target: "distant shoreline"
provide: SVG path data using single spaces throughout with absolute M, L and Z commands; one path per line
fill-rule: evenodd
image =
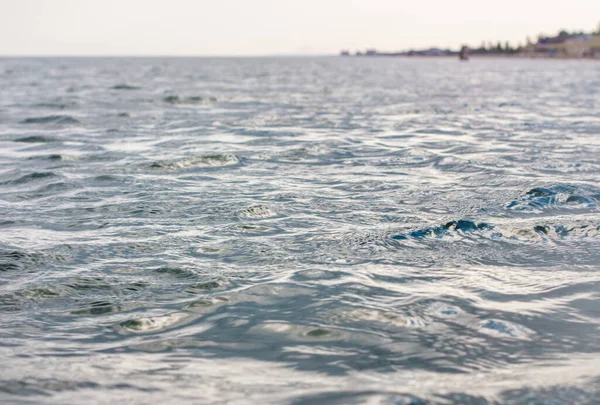
M 535 56 L 527 55 L 517 55 L 488 54 L 484 55 L 469 55 L 469 59 L 520 59 L 543 60 L 555 60 L 559 61 L 563 60 L 600 61 L 600 57 L 579 57 L 557 56 L 545 56 L 539 55 Z M 392 59 L 396 58 L 409 59 L 415 58 L 422 59 L 458 59 L 458 55 L 372 55 L 362 55 L 358 56 L 354 55 L 346 56 L 342 56 L 338 55 L 339 58 L 358 59 L 376 59 L 381 58 Z
M 362 55 L 358 56 L 354 55 L 344 56 L 337 54 L 316 54 L 312 55 L 296 54 L 281 54 L 277 55 L 0 55 L 0 60 L 13 59 L 171 59 L 249 59 L 298 58 L 329 58 L 352 59 L 376 59 L 380 58 L 391 59 L 397 58 L 408 59 L 414 58 L 423 59 L 458 59 L 458 55 Z M 529 55 L 522 55 L 514 54 L 510 55 L 496 54 L 487 54 L 483 55 L 471 54 L 469 59 L 528 59 L 551 60 L 579 60 L 600 61 L 600 57 L 581 57 Z

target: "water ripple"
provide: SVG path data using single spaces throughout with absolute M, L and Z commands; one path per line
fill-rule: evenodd
M 152 402 L 244 403 L 547 404 L 597 403 L 598 389 L 600 223 L 600 151 L 598 109 L 598 65 L 576 61 L 474 60 L 465 65 L 449 59 L 325 58 L 279 58 L 1 59 L 0 146 L 0 357 L 5 370 L 0 379 L 0 398 L 9 403 Z

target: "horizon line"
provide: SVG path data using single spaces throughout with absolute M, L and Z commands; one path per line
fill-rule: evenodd
M 339 56 L 339 53 L 317 53 L 311 54 L 297 53 L 274 53 L 272 54 L 188 54 L 0 54 L 0 58 L 80 58 L 100 58 L 104 57 L 111 58 L 125 57 L 132 58 L 146 58 L 169 57 L 175 58 L 179 57 L 184 58 L 231 58 L 233 57 L 248 58 L 281 57 L 316 57 Z

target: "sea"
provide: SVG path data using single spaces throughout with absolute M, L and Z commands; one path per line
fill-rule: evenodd
M 320 57 L 257 58 L 0 58 L 0 403 L 5 404 L 474 404 L 600 404 L 600 63 L 592 61 L 476 57 L 467 63 L 452 58 Z

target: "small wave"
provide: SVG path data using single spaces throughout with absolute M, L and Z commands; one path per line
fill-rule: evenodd
M 306 164 L 323 165 L 334 164 L 346 159 L 350 159 L 354 157 L 354 154 L 341 150 L 337 149 L 332 145 L 322 144 L 312 145 L 313 146 L 289 149 L 280 153 L 269 156 L 260 157 L 261 160 L 268 160 L 279 163 L 298 164 Z
M 124 84 L 119 84 L 112 87 L 111 88 L 111 89 L 118 90 L 137 90 L 142 88 L 139 86 Z
M 250 333 L 254 335 L 263 336 L 277 336 L 294 341 L 303 341 L 307 342 L 316 341 L 332 341 L 344 339 L 346 333 L 337 329 L 328 329 L 321 327 L 317 327 L 306 325 L 293 324 L 291 323 L 274 321 L 276 322 L 265 322 L 250 328 Z
M 28 160 L 37 160 L 56 161 L 61 161 L 76 160 L 78 159 L 74 156 L 62 154 L 51 154 L 49 155 L 41 155 L 29 157 Z
M 199 277 L 198 273 L 193 270 L 185 268 L 168 266 L 162 267 L 154 270 L 154 273 L 158 275 L 163 275 L 170 278 L 177 280 L 185 280 L 196 279 Z
M 167 170 L 174 170 L 183 169 L 200 166 L 209 166 L 211 167 L 228 166 L 236 165 L 240 163 L 240 159 L 237 155 L 229 154 L 217 154 L 213 155 L 209 155 L 190 157 L 172 161 L 160 161 L 152 163 L 149 167 L 150 169 Z
M 38 135 L 34 136 L 30 136 L 22 138 L 16 139 L 15 142 L 30 143 L 45 143 L 56 142 L 57 140 L 56 138 Z
M 529 242 L 537 240 L 560 240 L 576 238 L 592 238 L 600 236 L 600 226 L 591 224 L 574 225 L 552 224 L 539 224 L 528 227 L 509 228 L 497 231 L 492 236 L 493 239 L 505 238 L 518 241 Z
M 535 332 L 521 325 L 501 320 L 496 320 L 492 319 L 487 321 L 483 321 L 480 325 L 479 332 L 499 338 L 518 339 L 528 340 Z
M 73 190 L 79 187 L 77 184 L 69 182 L 62 182 L 54 182 L 47 184 L 45 184 L 38 188 L 18 196 L 19 199 L 26 200 L 48 197 L 49 196 L 56 196 L 65 192 Z
M 78 107 L 77 103 L 73 102 L 62 103 L 60 102 L 47 102 L 43 103 L 39 103 L 32 106 L 38 108 L 42 108 L 55 109 L 62 110 L 70 108 L 74 108 Z
M 196 96 L 182 97 L 178 95 L 171 95 L 162 99 L 166 103 L 176 105 L 180 104 L 183 105 L 197 105 L 202 104 L 206 102 L 216 102 L 218 101 L 216 97 L 212 97 L 206 98 L 200 96 Z
M 547 187 L 537 187 L 530 190 L 518 200 L 513 201 L 507 205 L 508 209 L 519 211 L 540 211 L 545 209 L 558 208 L 593 208 L 597 206 L 598 199 L 600 199 L 600 191 L 589 187 L 569 185 L 554 185 Z
M 102 182 L 108 182 L 121 181 L 121 179 L 119 177 L 111 175 L 99 175 L 92 178 L 93 181 Z
M 338 189 L 350 192 L 357 193 L 359 192 L 370 193 L 393 190 L 397 189 L 401 187 L 400 185 L 389 182 L 370 180 L 363 180 L 355 183 L 346 182 L 340 186 L 336 186 Z
M 42 255 L 37 253 L 22 251 L 22 250 L 0 249 L 0 272 L 11 271 L 19 271 L 32 266 L 41 261 Z
M 271 233 L 271 234 L 276 233 L 282 232 L 282 230 L 276 227 L 272 227 L 250 224 L 240 224 L 231 228 L 233 231 L 246 234 L 258 234 L 256 235 Z
M 191 310 L 196 312 L 201 311 L 205 311 L 216 308 L 225 304 L 230 301 L 225 297 L 206 297 L 208 298 L 196 299 L 186 304 L 184 308 L 187 310 Z
M 414 395 L 399 393 L 379 391 L 361 391 L 349 390 L 345 391 L 342 390 L 338 391 L 333 391 L 325 393 L 319 393 L 306 395 L 299 399 L 293 401 L 290 405 L 302 405 L 314 403 L 335 405 L 346 404 L 385 404 L 408 405 L 424 405 L 428 402 Z
M 457 221 L 451 221 L 441 226 L 422 228 L 411 232 L 407 234 L 402 234 L 394 235 L 392 238 L 396 240 L 421 239 L 428 237 L 433 237 L 440 238 L 456 233 L 468 233 L 483 230 L 490 230 L 494 228 L 492 225 L 485 223 L 477 223 L 467 220 L 459 220 Z
M 70 312 L 71 315 L 82 316 L 88 316 L 103 315 L 108 313 L 119 312 L 122 310 L 122 307 L 107 301 L 95 301 L 97 302 L 92 302 L 89 306 L 79 309 Z
M 400 167 L 411 168 L 426 167 L 434 165 L 440 159 L 439 155 L 427 150 L 419 148 L 405 148 L 407 149 L 400 150 L 392 154 L 382 157 L 376 161 L 370 161 L 368 165 L 380 166 L 388 168 L 391 167 Z
M 69 282 L 65 283 L 64 287 L 68 288 L 74 291 L 109 291 L 113 288 L 113 284 L 114 280 L 107 278 L 103 276 L 78 276 L 69 280 Z
M 80 122 L 76 119 L 70 116 L 66 115 L 53 115 L 49 116 L 35 117 L 28 118 L 20 122 L 23 124 L 45 124 L 49 123 L 56 124 L 79 124 Z
M 23 184 L 39 180 L 57 177 L 56 173 L 50 172 L 33 172 L 11 181 L 5 182 L 2 184 Z
M 562 240 L 568 238 L 587 238 L 600 236 L 600 226 L 592 224 L 534 224 L 529 226 L 493 225 L 486 223 L 479 223 L 463 220 L 449 222 L 442 226 L 421 228 L 411 232 L 393 235 L 391 239 L 398 240 L 408 240 L 412 239 L 417 240 L 428 238 L 438 238 L 451 237 L 455 235 L 475 233 L 482 237 L 492 240 L 508 240 L 524 242 L 528 242 L 546 240 Z
M 115 328 L 119 333 L 128 334 L 135 334 L 154 333 L 170 329 L 182 325 L 191 321 L 194 317 L 188 313 L 180 312 L 171 314 L 133 318 L 119 323 Z
M 68 381 L 49 378 L 50 379 L 35 379 L 13 380 L 0 380 L 0 392 L 11 395 L 30 396 L 49 396 L 53 393 L 70 391 L 74 392 L 83 389 L 96 389 L 100 387 L 100 385 L 91 381 L 84 381 L 80 382 L 76 381 Z
M 22 252 L 18 251 L 0 251 L 0 271 L 16 270 L 20 268 L 20 262 L 28 257 L 28 255 Z
M 276 216 L 277 214 L 266 206 L 262 205 L 256 205 L 243 210 L 238 213 L 238 216 L 245 218 L 268 218 Z

